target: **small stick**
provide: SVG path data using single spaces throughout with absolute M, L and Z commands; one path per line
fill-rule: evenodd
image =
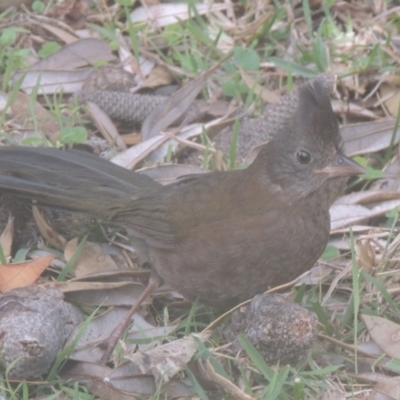
M 106 364 L 108 361 L 118 341 L 122 336 L 130 323 L 133 316 L 138 310 L 146 298 L 153 293 L 155 289 L 159 287 L 161 283 L 161 278 L 153 271 L 150 276 L 149 281 L 144 291 L 121 322 L 116 326 L 108 338 L 103 341 L 100 345 L 100 347 L 105 347 L 103 355 L 100 361 L 101 364 Z

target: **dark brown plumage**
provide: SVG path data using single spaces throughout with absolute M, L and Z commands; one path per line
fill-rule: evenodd
M 198 297 L 204 302 L 220 307 L 226 307 L 247 299 L 271 287 L 290 281 L 311 267 L 321 255 L 327 243 L 330 229 L 329 206 L 343 191 L 346 177 L 362 173 L 362 168 L 342 154 L 338 124 L 324 87 L 316 81 L 313 85 L 305 85 L 300 89 L 298 111 L 285 123 L 284 127 L 260 152 L 255 160 L 247 169 L 224 172 L 215 172 L 186 179 L 163 188 L 145 177 L 125 170 L 94 156 L 72 152 L 61 152 L 54 149 L 0 148 L 0 190 L 35 199 L 41 203 L 91 213 L 127 227 L 141 242 L 142 253 L 150 258 L 158 275 L 189 299 Z

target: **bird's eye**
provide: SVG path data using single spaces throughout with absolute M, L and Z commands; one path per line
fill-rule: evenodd
M 311 157 L 309 152 L 302 150 L 301 150 L 297 152 L 297 160 L 302 164 L 307 164 L 311 161 Z

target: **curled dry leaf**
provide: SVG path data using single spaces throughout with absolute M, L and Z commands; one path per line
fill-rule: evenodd
M 67 243 L 67 240 L 50 226 L 40 211 L 37 206 L 33 206 L 32 209 L 33 213 L 33 217 L 38 228 L 40 233 L 47 242 L 52 246 L 57 249 L 63 251 Z
M 86 242 L 77 258 L 76 262 L 73 269 L 76 276 L 82 276 L 91 274 L 96 272 L 103 271 L 118 270 L 119 268 L 111 257 L 103 251 L 102 247 L 98 243 Z M 64 258 L 68 261 L 72 258 L 79 244 L 78 239 L 74 238 L 66 244 L 64 251 Z
M 144 352 L 137 352 L 132 355 L 127 355 L 125 358 L 129 360 L 133 366 L 144 374 L 152 374 L 157 382 L 164 384 L 168 382 L 173 377 L 184 368 L 194 355 L 197 350 L 197 346 L 194 337 L 202 341 L 207 340 L 211 333 L 206 333 L 202 333 L 197 335 L 190 335 L 159 346 L 157 348 Z
M 144 290 L 144 286 L 142 284 L 133 282 L 83 282 L 69 281 L 67 282 L 58 283 L 56 287 L 68 295 L 68 299 L 76 303 L 95 306 L 133 306 Z M 149 304 L 151 300 L 147 299 L 143 304 Z
M 364 315 L 361 316 L 367 327 L 368 331 L 372 338 L 379 347 L 389 356 L 393 358 L 400 358 L 400 325 L 381 317 L 368 315 Z

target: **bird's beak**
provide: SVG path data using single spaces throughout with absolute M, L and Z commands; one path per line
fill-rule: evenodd
M 335 161 L 329 165 L 321 169 L 315 171 L 316 174 L 325 174 L 329 176 L 329 178 L 344 177 L 349 177 L 362 174 L 366 171 L 364 168 L 356 162 L 350 158 L 344 155 L 339 153 L 337 156 Z

